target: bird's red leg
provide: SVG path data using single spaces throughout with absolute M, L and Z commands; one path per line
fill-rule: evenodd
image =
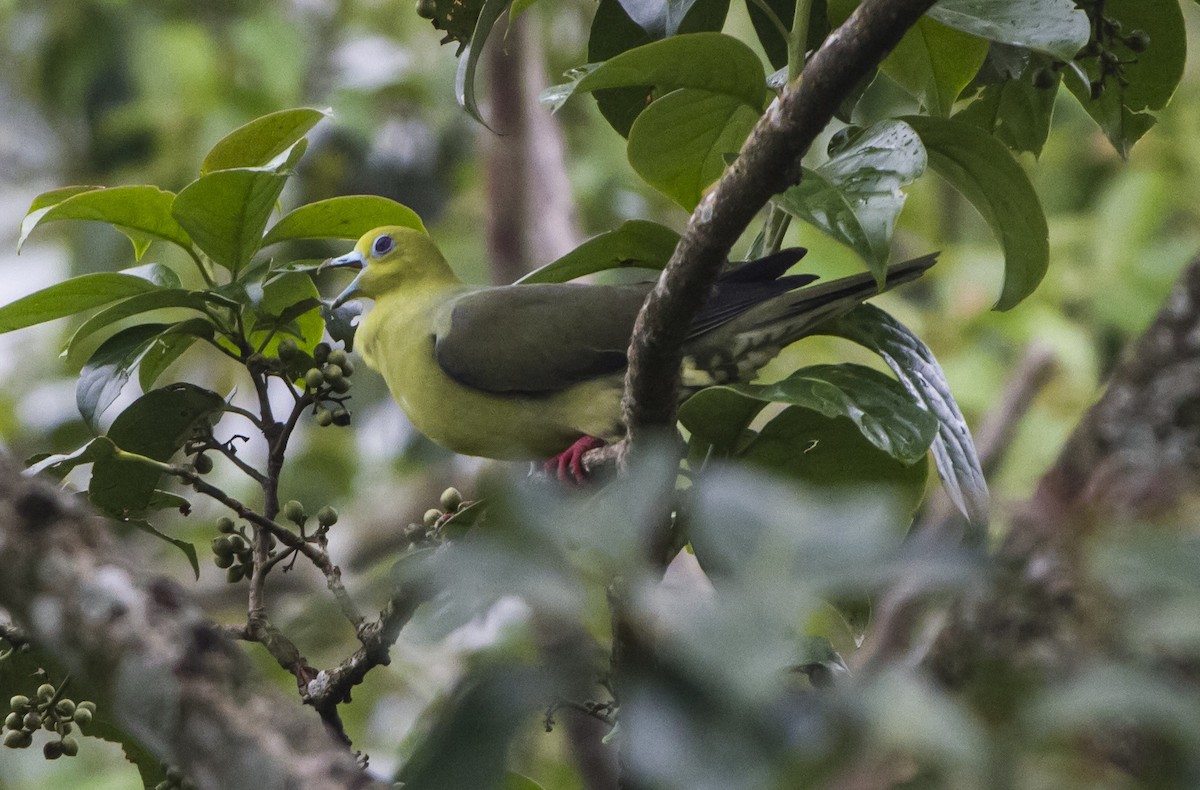
M 576 440 L 573 444 L 560 454 L 546 461 L 543 465 L 543 470 L 548 474 L 554 474 L 560 481 L 580 483 L 586 479 L 586 471 L 583 465 L 583 457 L 588 451 L 604 446 L 607 442 L 598 438 L 585 435 Z

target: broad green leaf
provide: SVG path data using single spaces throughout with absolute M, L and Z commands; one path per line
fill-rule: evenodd
M 154 310 L 169 308 L 183 308 L 203 312 L 207 306 L 207 302 L 202 293 L 180 289 L 158 289 L 123 300 L 97 313 L 80 325 L 64 346 L 64 354 L 70 355 L 78 343 L 100 330 L 126 318 Z
M 618 0 L 600 0 L 595 13 L 589 35 L 587 56 L 590 63 L 598 65 L 624 52 L 651 42 L 656 39 L 633 19 Z M 594 93 L 598 108 L 605 119 L 622 137 L 627 137 L 634 120 L 645 108 L 652 97 L 652 87 L 643 85 L 634 87 L 601 90 Z M 552 107 L 561 105 L 574 89 L 574 82 L 543 91 L 542 99 Z M 555 96 L 549 101 L 546 96 Z
M 828 417 L 844 417 L 849 419 L 872 445 L 905 464 L 912 464 L 924 459 L 938 431 L 938 419 L 917 402 L 898 381 L 875 370 L 856 364 L 810 366 L 799 369 L 781 381 L 763 385 L 745 384 L 728 387 L 735 392 L 765 402 L 778 402 L 804 407 Z
M 643 179 L 690 211 L 699 203 L 705 190 L 720 177 L 725 168 L 726 156 L 737 152 L 757 121 L 760 114 L 736 97 L 699 90 L 683 89 L 670 93 L 655 101 L 639 115 L 630 131 L 627 153 L 630 163 Z
M 460 53 L 455 82 L 455 94 L 459 105 L 481 124 L 487 125 L 480 114 L 475 95 L 475 73 L 487 39 L 491 32 L 495 23 L 504 13 L 511 0 L 484 0 L 480 13 L 470 40 Z
M 756 115 L 763 109 L 766 94 L 765 75 L 757 55 L 747 46 L 733 37 L 713 32 L 701 32 L 676 36 L 637 47 L 621 53 L 583 74 L 570 92 L 559 92 L 562 102 L 574 94 L 618 87 L 654 86 L 658 93 L 666 94 L 681 88 L 690 88 L 736 99 Z
M 679 234 L 667 227 L 644 220 L 628 220 L 617 229 L 594 236 L 569 253 L 519 279 L 517 283 L 560 283 L 608 269 L 627 267 L 662 269 L 669 260 L 679 240 Z
M 78 466 L 93 462 L 99 457 L 105 457 L 111 455 L 113 448 L 112 443 L 105 437 L 97 437 L 71 453 L 47 455 L 36 457 L 27 461 L 26 475 L 48 474 L 56 478 L 61 479 L 73 469 Z
M 144 324 L 128 328 L 107 339 L 93 354 L 81 371 L 76 388 L 77 407 L 86 423 L 94 427 L 100 415 L 118 396 L 130 376 L 132 369 L 147 350 L 154 339 L 168 327 L 164 324 Z
M 179 275 L 172 269 L 159 263 L 151 263 L 122 269 L 119 273 L 139 277 L 159 287 L 166 288 L 180 288 L 182 283 Z
M 156 338 L 143 356 L 138 367 L 139 385 L 144 393 L 149 391 L 166 369 L 195 343 L 199 336 L 199 332 L 177 331 L 168 331 Z M 205 324 L 211 332 L 212 326 L 204 319 L 197 319 L 199 323 L 191 328 L 198 330 L 204 329 L 199 324 Z M 179 327 L 185 326 L 192 322 L 183 322 Z
M 788 56 L 788 39 L 795 14 L 795 0 L 747 0 L 746 8 L 758 39 L 772 67 L 786 71 Z M 774 19 L 763 10 L 762 5 L 770 9 Z M 783 27 L 785 31 L 779 31 L 779 24 Z
M 380 196 L 361 195 L 336 197 L 301 206 L 285 215 L 268 232 L 261 242 L 263 247 L 286 240 L 307 239 L 346 239 L 356 241 L 369 231 L 381 226 L 398 225 L 426 232 L 424 225 L 416 213 L 402 204 Z
M 200 173 L 204 175 L 219 170 L 238 168 L 251 168 L 265 166 L 278 155 L 291 147 L 321 120 L 330 114 L 330 110 L 299 108 L 278 111 L 258 118 L 232 131 L 214 145 L 201 164 Z
M 957 31 L 927 17 L 922 17 L 904 36 L 881 66 L 882 70 L 921 103 L 931 115 L 943 117 L 949 116 L 952 106 L 963 90 L 975 76 L 987 55 L 987 42 L 974 36 Z
M 1006 310 L 1016 305 L 1034 291 L 1044 276 L 1049 262 L 1048 229 L 1039 198 L 1024 170 L 1001 142 L 976 126 L 953 119 L 941 119 L 919 116 L 908 116 L 902 119 L 916 130 L 925 146 L 931 167 L 967 198 L 986 221 L 1001 244 L 1005 257 L 1004 284 L 995 309 Z
M 225 401 L 217 394 L 190 384 L 179 383 L 147 393 L 126 408 L 114 421 L 107 434 L 108 439 L 122 450 L 166 463 L 179 450 L 201 422 L 219 419 Z M 140 463 L 110 457 L 95 462 L 89 488 L 90 501 L 100 510 L 115 517 L 125 519 L 139 517 L 151 502 L 160 477 L 159 471 Z
M 953 117 L 958 120 L 976 125 L 999 139 L 1016 152 L 1031 152 L 1038 157 L 1048 138 L 1061 74 L 1056 70 L 1050 70 L 1055 76 L 1053 88 L 1039 88 L 1034 83 L 1034 73 L 1048 67 L 1052 61 L 1049 57 L 1039 55 L 1028 59 L 1026 67 L 1011 78 L 985 85 L 976 100 Z
M 158 290 L 156 286 L 141 277 L 117 273 L 94 273 L 73 278 L 33 293 L 0 308 L 0 334 L 71 315 L 134 296 Z
M 725 386 L 703 388 L 686 400 L 679 409 L 678 418 L 691 435 L 691 443 L 699 453 L 707 454 L 709 450 L 723 457 L 734 453 L 740 448 L 747 436 L 747 430 L 757 414 L 766 406 L 766 401 L 744 394 Z
M 306 353 L 310 353 L 320 340 L 324 331 L 324 323 L 319 310 L 319 294 L 310 277 L 299 273 L 291 273 L 283 275 L 264 286 L 261 299 L 254 304 L 255 320 L 250 332 L 251 343 L 256 349 L 266 341 L 262 353 L 272 357 L 284 336 L 292 336 Z
M 814 171 L 806 169 L 801 182 L 776 199 L 778 205 L 789 213 L 809 223 L 858 252 L 881 284 L 886 276 L 886 268 L 896 219 L 904 205 L 907 196 L 900 190 L 910 184 L 924 172 L 927 162 L 925 149 L 915 131 L 902 121 L 889 120 L 878 123 L 864 130 L 833 157 Z
M 1167 105 L 1182 77 L 1186 53 L 1185 27 L 1180 4 L 1175 0 L 1105 0 L 1104 13 L 1120 23 L 1124 31 L 1143 30 L 1150 36 L 1150 44 L 1144 52 L 1134 53 L 1122 44 L 1115 47 L 1115 54 L 1126 63 L 1123 68 L 1124 85 L 1112 77 L 1106 81 L 1104 92 L 1098 100 L 1091 100 L 1090 86 L 1073 77 L 1065 79 L 1068 87 L 1101 128 L 1119 154 L 1126 159 L 1132 147 L 1156 122 L 1154 113 Z M 1094 60 L 1087 61 L 1089 78 L 1096 79 L 1099 73 Z
M 181 225 L 188 230 L 198 246 L 216 262 L 236 275 L 261 247 L 264 229 L 290 173 L 290 168 L 303 152 L 304 144 L 302 140 L 294 146 L 286 157 L 280 155 L 273 164 L 266 167 L 219 170 L 204 175 L 184 188 L 175 199 L 172 212 Z
M 1076 7 L 1074 0 L 965 0 L 940 0 L 926 12 L 929 17 L 950 27 L 985 39 L 1022 47 L 1047 54 L 1063 61 L 1070 61 L 1087 42 L 1090 36 L 1090 24 L 1086 13 Z
M 108 223 L 129 237 L 135 248 L 135 257 L 140 259 L 152 238 L 163 239 L 190 250 L 191 240 L 187 233 L 173 217 L 171 209 L 175 194 L 151 186 L 123 186 L 109 188 L 69 187 L 39 196 L 22 222 L 18 243 L 18 251 L 33 230 L 44 223 L 63 220 L 84 220 Z
M 931 447 L 936 465 L 947 493 L 958 509 L 968 518 L 973 528 L 969 538 L 977 542 L 982 541 L 986 532 L 989 496 L 987 486 L 969 429 L 951 393 L 943 372 L 929 348 L 909 330 L 881 309 L 865 303 L 844 316 L 822 325 L 820 332 L 847 338 L 878 353 L 913 397 L 921 401 L 938 422 L 938 435 Z
M 854 488 L 884 487 L 891 489 L 902 501 L 906 512 L 915 512 L 923 496 L 927 472 L 927 464 L 905 464 L 870 444 L 857 427 L 846 417 L 829 418 L 815 411 L 797 406 L 790 406 L 766 424 L 754 439 L 737 456 L 752 464 L 817 487 Z
M 190 542 L 172 537 L 160 531 L 147 521 L 143 519 L 126 519 L 121 522 L 162 540 L 178 548 L 186 557 L 194 573 L 195 580 L 199 580 L 200 571 L 196 547 Z

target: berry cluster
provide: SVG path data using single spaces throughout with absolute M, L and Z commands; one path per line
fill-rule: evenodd
M 1040 89 L 1050 89 L 1058 84 L 1059 72 L 1070 65 L 1089 86 L 1091 100 L 1096 101 L 1102 97 L 1110 80 L 1125 88 L 1130 83 L 1125 74 L 1125 67 L 1137 62 L 1137 55 L 1146 51 L 1151 43 L 1151 37 L 1145 30 L 1137 29 L 1125 33 L 1119 20 L 1104 13 L 1104 0 L 1082 0 L 1076 4 L 1089 15 L 1092 26 L 1092 35 L 1087 45 L 1076 55 L 1072 64 L 1057 62 L 1033 72 L 1033 84 Z
M 315 364 L 304 373 L 303 377 L 306 388 L 311 392 L 316 405 L 314 413 L 317 423 L 322 427 L 331 425 L 346 426 L 350 424 L 351 415 L 344 405 L 350 386 L 350 380 L 355 368 L 344 350 L 331 348 L 328 343 L 320 343 L 314 348 L 313 359 Z M 281 342 L 280 349 L 281 359 L 285 353 L 285 344 Z
M 92 722 L 96 707 L 92 701 L 76 702 L 62 695 L 66 685 L 65 681 L 56 689 L 51 683 L 44 683 L 37 690 L 33 699 L 23 695 L 13 696 L 10 701 L 10 712 L 5 720 L 4 745 L 11 748 L 27 748 L 32 744 L 33 733 L 40 729 L 56 733 L 59 737 L 46 743 L 43 748 L 45 758 L 51 760 L 64 756 L 76 756 L 79 748 L 78 742 L 71 734 L 76 726 L 83 728 Z

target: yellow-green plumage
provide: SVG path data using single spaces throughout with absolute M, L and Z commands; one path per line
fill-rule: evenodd
M 329 262 L 333 265 L 362 265 L 362 272 L 334 303 L 361 296 L 376 302 L 359 327 L 355 345 L 368 365 L 381 373 L 394 397 L 418 430 L 435 442 L 459 453 L 503 459 L 531 459 L 552 457 L 584 435 L 612 441 L 622 435 L 619 406 L 627 346 L 636 315 L 650 285 L 603 286 L 570 284 L 490 287 L 465 285 L 457 278 L 428 235 L 408 228 L 384 227 L 364 235 L 353 252 Z M 815 277 L 782 274 L 804 252 L 798 249 L 752 263 L 726 276 L 696 322 L 686 347 L 684 387 L 748 378 L 781 348 L 811 330 L 813 325 L 843 312 L 876 292 L 873 280 L 866 274 L 801 289 Z M 896 266 L 889 274 L 888 286 L 917 276 L 933 262 L 932 256 Z

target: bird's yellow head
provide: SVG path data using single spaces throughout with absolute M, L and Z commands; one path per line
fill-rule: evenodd
M 336 308 L 350 299 L 362 297 L 378 300 L 381 296 L 398 289 L 457 282 L 455 275 L 434 243 L 425 232 L 402 226 L 384 226 L 373 230 L 361 237 L 352 252 L 324 262 L 322 268 L 348 267 L 362 270 L 332 304 Z

